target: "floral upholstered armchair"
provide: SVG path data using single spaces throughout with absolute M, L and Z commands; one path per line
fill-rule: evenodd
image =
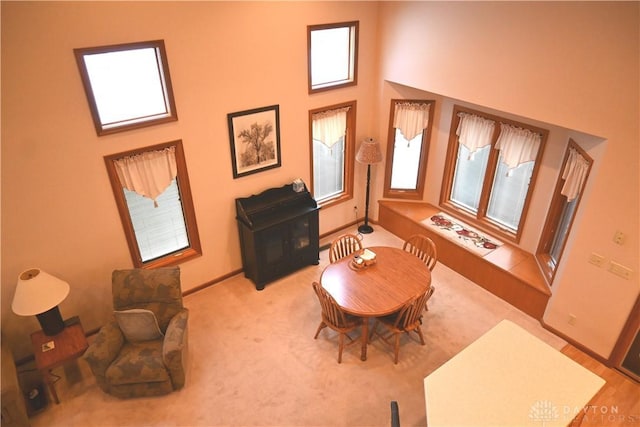
M 112 275 L 112 286 L 114 315 L 100 330 L 84 355 L 89 364 L 99 386 L 105 392 L 121 398 L 163 395 L 182 388 L 185 382 L 185 371 L 188 349 L 188 310 L 183 307 L 179 267 L 148 270 L 138 269 L 114 271 Z

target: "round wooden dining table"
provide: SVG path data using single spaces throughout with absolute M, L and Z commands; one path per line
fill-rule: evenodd
M 387 315 L 397 311 L 412 298 L 420 295 L 427 291 L 431 285 L 431 273 L 425 264 L 417 257 L 399 248 L 381 246 L 366 248 L 376 254 L 374 263 L 358 270 L 353 264 L 354 256 L 361 254 L 364 250 L 343 258 L 327 266 L 320 277 L 320 285 L 329 292 L 343 310 L 350 314 L 365 318 L 362 329 L 362 341 L 361 360 L 366 360 L 368 337 L 368 318 Z

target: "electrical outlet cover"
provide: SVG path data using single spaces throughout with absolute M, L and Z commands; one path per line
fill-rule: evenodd
M 609 266 L 609 270 L 611 273 L 623 278 L 627 280 L 630 280 L 632 272 L 632 270 L 627 267 L 620 264 L 612 260 Z

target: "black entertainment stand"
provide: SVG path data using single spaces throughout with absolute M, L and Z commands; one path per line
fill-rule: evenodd
M 266 284 L 308 265 L 319 263 L 319 234 L 318 215 L 319 207 L 305 186 L 299 191 L 295 191 L 292 183 L 279 188 L 271 188 L 257 195 L 236 199 L 236 216 L 241 247 L 243 268 L 245 276 L 253 281 L 257 290 L 262 290 Z

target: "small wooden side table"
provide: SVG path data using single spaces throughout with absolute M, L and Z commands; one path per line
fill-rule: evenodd
M 37 368 L 41 373 L 48 387 L 50 394 L 57 405 L 60 402 L 51 377 L 51 370 L 57 367 L 61 366 L 82 356 L 88 347 L 88 342 L 81 324 L 78 317 L 76 316 L 65 321 L 65 327 L 62 332 L 54 336 L 46 336 L 42 330 L 31 333 L 31 339 Z

